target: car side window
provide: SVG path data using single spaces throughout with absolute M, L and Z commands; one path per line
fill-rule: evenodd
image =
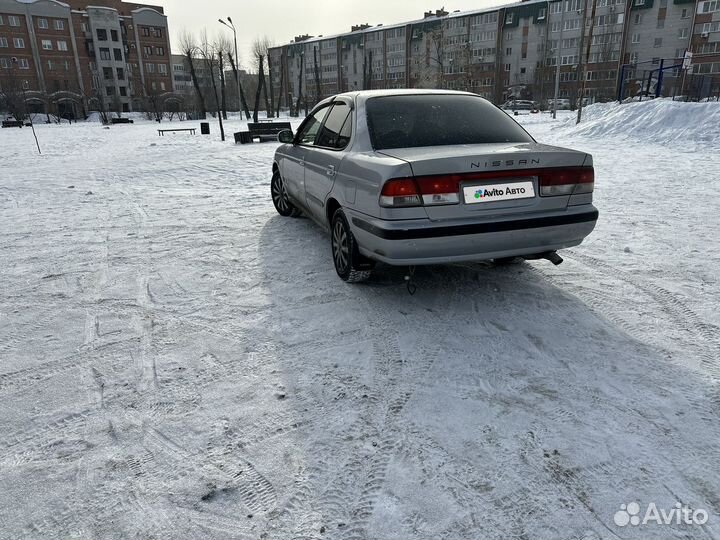
M 351 127 L 350 108 L 347 103 L 341 102 L 336 102 L 330 112 L 327 116 L 316 142 L 316 145 L 327 148 L 342 149 L 348 144 L 351 133 Z
M 315 140 L 322 124 L 322 122 L 329 109 L 329 105 L 316 111 L 307 118 L 301 127 L 296 137 L 296 144 L 307 145 L 315 145 Z

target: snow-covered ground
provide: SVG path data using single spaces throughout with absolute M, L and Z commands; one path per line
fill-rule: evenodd
M 630 129 L 640 116 L 622 118 L 627 131 L 601 122 L 597 108 L 587 110 L 589 128 L 576 129 L 566 113 L 553 122 L 547 114 L 519 118 L 538 140 L 590 151 L 594 156 L 601 223 L 585 244 L 567 252 L 560 268 L 541 261 L 505 267 L 477 263 L 417 269 L 417 294 L 407 295 L 403 269 L 382 268 L 367 285 L 345 285 L 334 274 L 327 237 L 307 219 L 284 219 L 274 214 L 267 183 L 275 143 L 240 146 L 220 142 L 214 122 L 212 136 L 158 135 L 152 122 L 103 129 L 97 123 L 36 127 L 44 155 L 38 157 L 29 128 L 0 132 L 0 539 L 41 538 L 228 539 L 232 538 L 481 539 L 720 538 L 720 356 L 719 213 L 720 166 L 715 147 L 687 134 L 653 143 L 654 132 Z M 705 526 L 667 525 L 616 526 L 613 515 L 632 500 L 670 510 L 677 502 L 708 511 Z M 626 113 L 607 106 L 606 116 Z

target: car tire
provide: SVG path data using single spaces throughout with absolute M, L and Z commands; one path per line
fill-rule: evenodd
M 296 217 L 300 215 L 300 210 L 290 201 L 281 176 L 277 169 L 273 174 L 271 182 L 271 195 L 274 207 L 279 214 L 284 217 Z
M 346 217 L 342 209 L 338 209 L 334 214 L 331 223 L 331 247 L 334 265 L 338 275 L 344 282 L 355 283 L 367 280 L 371 273 L 374 266 L 374 261 L 362 256 L 359 252 L 357 244 Z

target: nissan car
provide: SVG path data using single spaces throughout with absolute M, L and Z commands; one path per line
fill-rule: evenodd
M 408 266 L 491 260 L 496 262 L 545 258 L 558 265 L 563 260 L 556 251 L 579 245 L 594 229 L 599 213 L 593 205 L 594 171 L 591 154 L 538 143 L 514 119 L 482 97 L 470 93 L 441 90 L 371 90 L 339 94 L 319 102 L 295 132 L 281 131 L 272 167 L 271 197 L 278 214 L 293 218 L 303 213 L 329 232 L 332 256 L 338 277 L 351 283 L 366 279 L 377 263 Z

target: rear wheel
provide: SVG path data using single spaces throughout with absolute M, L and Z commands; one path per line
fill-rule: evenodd
M 351 231 L 346 217 L 342 209 L 337 209 L 333 216 L 331 224 L 331 244 L 334 263 L 336 271 L 339 277 L 345 281 L 353 283 L 364 281 L 369 277 L 374 266 L 374 261 L 360 255 L 356 241 Z
M 280 173 L 276 170 L 273 174 L 271 182 L 271 192 L 272 200 L 277 212 L 282 216 L 287 217 L 297 217 L 301 212 L 293 205 L 288 196 Z

